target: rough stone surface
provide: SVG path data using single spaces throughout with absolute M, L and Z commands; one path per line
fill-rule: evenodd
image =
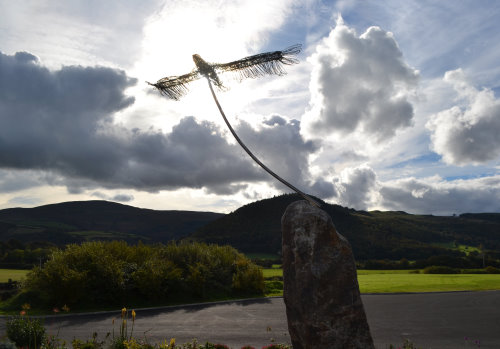
M 322 210 L 311 205 L 306 201 L 297 201 L 288 206 L 282 218 L 282 228 L 283 238 L 282 243 L 283 261 L 284 295 L 289 331 L 294 349 L 346 349 L 350 348 L 369 349 L 374 347 L 360 295 L 354 258 L 349 242 L 337 232 L 330 216 Z

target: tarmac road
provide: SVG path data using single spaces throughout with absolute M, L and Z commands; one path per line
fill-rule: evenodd
M 388 348 L 391 343 L 397 347 L 402 345 L 405 338 L 412 340 L 421 349 L 436 349 L 478 348 L 474 341 L 480 340 L 480 348 L 500 349 L 500 291 L 485 291 L 483 292 L 464 292 L 408 294 L 364 295 L 362 297 L 373 337 L 377 348 Z M 282 297 L 241 301 L 145 310 L 138 310 L 133 334 L 137 338 L 145 338 L 152 343 L 175 337 L 178 343 L 184 343 L 196 337 L 199 342 L 223 343 L 235 349 L 247 344 L 260 348 L 272 341 L 290 343 L 287 327 L 284 303 Z M 59 330 L 60 337 L 70 341 L 74 338 L 86 339 L 91 337 L 93 332 L 97 332 L 102 340 L 112 329 L 112 319 L 121 317 L 119 312 L 95 314 L 49 317 L 44 320 L 50 334 L 56 334 Z M 5 330 L 5 319 L 0 319 L 0 332 Z M 114 333 L 118 333 L 118 321 L 116 321 Z

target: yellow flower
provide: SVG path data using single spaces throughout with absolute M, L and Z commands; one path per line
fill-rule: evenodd
M 135 310 L 132 310 L 131 314 L 132 316 L 132 320 L 135 321 L 136 314 Z
M 175 338 L 171 338 L 169 346 L 170 348 L 174 348 L 175 344 Z
M 65 312 L 69 312 L 70 308 L 65 304 L 64 305 L 62 308 L 63 311 Z
M 125 307 L 123 309 L 122 307 L 121 313 L 121 317 L 124 318 L 126 314 L 127 310 Z
M 26 303 L 22 305 L 22 309 L 25 310 L 25 311 L 30 309 L 30 304 L 28 303 Z

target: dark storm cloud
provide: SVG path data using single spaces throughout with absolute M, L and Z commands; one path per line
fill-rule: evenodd
M 213 186 L 216 192 L 223 190 L 221 185 L 228 184 L 224 191 L 239 190 L 239 186 L 231 186 L 234 182 L 258 180 L 266 177 L 246 157 L 238 146 L 228 144 L 218 128 L 210 122 L 198 122 L 192 117 L 184 118 L 167 134 L 152 130 L 144 131 L 127 129 L 113 123 L 112 114 L 133 104 L 134 99 L 125 95 L 124 90 L 136 83 L 122 71 L 101 67 L 68 66 L 56 71 L 50 71 L 39 64 L 35 56 L 24 52 L 12 56 L 0 54 L 0 167 L 11 169 L 38 169 L 59 175 L 47 181 L 53 184 L 66 184 L 70 192 L 78 192 L 85 188 L 95 188 L 99 186 L 110 188 L 132 188 L 148 191 L 186 187 L 197 188 Z
M 335 187 L 332 183 L 321 178 L 319 178 L 314 182 L 309 191 L 311 194 L 321 198 L 328 198 L 337 197 L 338 193 Z
M 35 173 L 31 171 L 17 171 L 15 172 L 7 170 L 0 170 L 0 193 L 5 193 L 14 192 L 22 190 L 39 186 L 44 183 L 43 178 L 40 178 L 39 174 Z
M 238 126 L 238 132 L 243 140 L 262 162 L 269 167 L 281 177 L 306 191 L 310 177 L 308 158 L 310 154 L 314 153 L 320 147 L 317 143 L 310 141 L 305 141 L 300 132 L 300 122 L 296 120 L 292 120 L 288 121 L 278 115 L 264 121 L 264 125 L 261 129 L 256 130 L 247 123 L 243 122 Z M 273 180 L 273 184 L 282 188 L 282 185 L 278 182 Z
M 247 188 L 249 186 L 245 184 L 227 184 L 223 183 L 223 184 L 216 185 L 212 185 L 206 189 L 207 193 L 211 194 L 222 195 L 229 195 L 243 190 Z
M 371 192 L 375 189 L 376 183 L 376 174 L 370 167 L 364 166 L 358 166 L 360 167 L 350 168 L 343 171 L 341 181 L 337 184 L 340 192 L 340 199 L 343 205 L 360 209 L 366 209 L 370 206 Z

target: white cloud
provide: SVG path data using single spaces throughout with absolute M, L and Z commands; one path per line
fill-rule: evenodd
M 495 97 L 493 91 L 486 89 L 479 90 L 468 83 L 462 70 L 447 71 L 443 79 L 452 85 L 456 91 L 462 103 L 432 116 L 426 126 L 431 131 L 432 149 L 443 156 L 445 163 L 457 165 L 479 164 L 499 159 L 500 155 L 500 100 Z
M 455 213 L 492 212 L 496 212 L 500 211 L 500 175 L 495 175 L 487 177 L 470 179 L 465 180 L 461 179 L 452 181 L 447 181 L 437 176 L 419 179 L 415 178 L 410 178 L 380 183 L 379 201 L 378 206 L 389 210 L 401 210 L 419 214 L 426 214 L 449 215 Z
M 413 107 L 408 98 L 410 93 L 416 86 L 418 79 L 418 72 L 409 66 L 404 60 L 401 52 L 392 34 L 377 27 L 369 27 L 365 33 L 358 37 L 353 29 L 346 26 L 340 17 L 336 26 L 327 38 L 317 45 L 316 53 L 311 56 L 310 61 L 313 65 L 311 84 L 311 109 L 304 115 L 303 122 L 307 133 L 310 137 L 327 136 L 333 134 L 347 135 L 358 131 L 378 143 L 393 137 L 397 130 L 412 125 Z
M 117 0 L 101 1 L 97 0 L 81 1 L 46 1 L 28 0 L 26 1 L 1 1 L 0 40 L 2 51 L 9 53 L 25 50 L 37 53 L 45 64 L 53 69 L 70 64 L 92 65 L 105 64 L 109 66 L 125 68 L 131 66 L 140 54 L 141 42 L 143 38 L 142 28 L 147 18 L 162 7 L 160 0 L 135 1 L 125 0 Z
M 122 202 L 129 202 L 134 200 L 134 196 L 130 194 L 122 193 L 118 193 L 113 195 L 109 195 L 100 191 L 96 191 L 91 194 L 91 196 L 96 197 L 103 200 L 113 201 Z
M 41 199 L 27 196 L 17 196 L 8 200 L 8 204 L 10 205 L 21 206 L 27 206 L 25 205 L 33 206 L 37 205 L 41 203 Z
M 455 213 L 494 212 L 500 211 L 500 175 L 496 174 L 487 177 L 464 179 L 446 180 L 438 176 L 419 178 L 412 177 L 385 181 L 380 180 L 374 170 L 367 165 L 347 168 L 338 175 L 333 177 L 332 181 L 338 194 L 331 199 L 336 203 L 359 210 L 371 210 L 376 209 L 400 211 L 404 211 L 414 214 L 425 214 L 450 215 Z

